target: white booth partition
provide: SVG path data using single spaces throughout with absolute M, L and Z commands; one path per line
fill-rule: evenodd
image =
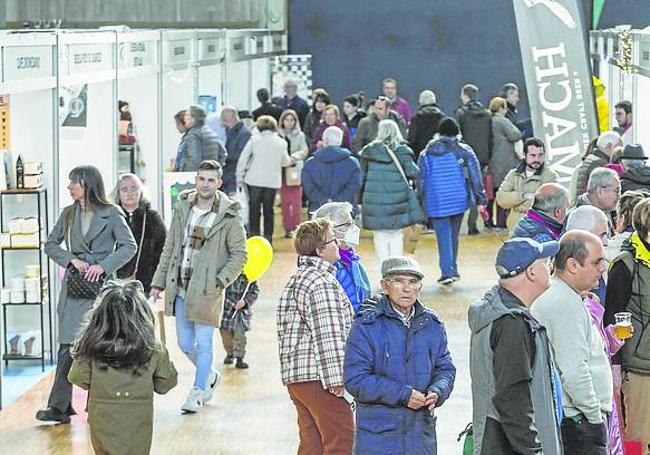
M 63 31 L 58 34 L 59 94 L 59 203 L 62 208 L 71 202 L 67 188 L 70 169 L 82 164 L 96 166 L 102 174 L 106 188 L 110 189 L 115 185 L 117 166 L 117 152 L 116 53 L 116 34 L 112 31 L 78 31 Z
M 251 108 L 253 109 L 259 106 L 256 95 L 257 90 L 261 88 L 267 88 L 271 94 L 271 62 L 269 57 L 272 52 L 272 44 L 268 38 L 268 32 L 261 30 L 250 30 L 247 40 L 248 46 L 247 53 L 250 63 L 250 71 L 251 77 L 250 81 L 251 99 Z
M 162 105 L 160 122 L 160 127 L 162 134 L 162 139 L 160 152 L 164 169 L 170 165 L 170 161 L 175 159 L 177 150 L 181 137 L 175 126 L 174 115 L 179 111 L 186 108 L 190 105 L 196 103 L 197 97 L 197 86 L 195 66 L 194 32 L 179 30 L 162 30 L 161 35 L 162 86 L 161 91 Z
M 197 30 L 196 35 L 197 55 L 198 101 L 208 110 L 208 115 L 213 114 L 218 114 L 220 111 L 220 107 L 224 105 L 223 89 L 226 49 L 225 32 L 221 30 Z
M 225 104 L 233 106 L 239 110 L 251 110 L 254 98 L 251 98 L 251 67 L 247 53 L 247 49 L 251 45 L 247 44 L 249 32 L 244 30 L 226 30 L 227 51 L 226 56 L 226 67 L 224 79 L 224 90 Z
M 139 176 L 150 190 L 152 199 L 152 205 L 156 208 L 160 207 L 161 197 L 159 189 L 161 187 L 162 161 L 160 154 L 159 114 L 160 106 L 160 79 L 159 50 L 160 32 L 152 30 L 117 32 L 117 98 L 122 111 L 115 113 L 118 123 L 118 173 L 131 172 Z
M 0 349 L 2 356 L 0 363 L 0 406 L 14 399 L 39 380 L 46 363 L 51 364 L 55 352 L 52 318 L 54 313 L 47 290 L 51 285 L 48 262 L 41 247 L 48 229 L 52 227 L 55 213 L 57 154 L 56 46 L 57 38 L 54 32 L 0 32 L 2 75 L 0 82 L 0 172 L 2 176 L 0 207 L 2 235 L 1 255 L 2 287 L 7 288 L 23 283 L 28 267 L 35 271 L 36 288 L 32 295 L 18 293 L 17 299 L 6 300 L 3 288 Z M 41 187 L 32 189 L 16 190 L 15 162 L 20 157 L 30 175 L 25 181 L 25 187 Z M 15 222 L 22 218 L 31 218 L 32 223 L 18 232 Z M 7 377 L 1 371 L 6 361 L 8 366 Z M 27 228 L 36 234 L 8 234 L 26 232 Z

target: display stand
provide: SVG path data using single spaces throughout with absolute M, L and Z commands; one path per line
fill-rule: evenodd
M 9 361 L 28 360 L 40 360 L 43 372 L 45 367 L 46 352 L 49 352 L 50 363 L 52 363 L 52 318 L 50 292 L 50 270 L 49 263 L 44 251 L 45 234 L 48 229 L 48 214 L 47 192 L 44 188 L 39 190 L 9 190 L 0 192 L 0 231 L 6 232 L 6 199 L 24 196 L 36 200 L 38 227 L 38 245 L 28 246 L 7 246 L 1 248 L 2 262 L 2 277 L 1 282 L 3 289 L 9 280 L 7 260 L 9 260 L 8 255 L 20 251 L 37 253 L 39 266 L 38 271 L 39 287 L 38 300 L 29 299 L 29 292 L 24 292 L 24 301 L 19 303 L 7 302 L 2 302 L 4 362 L 7 366 Z M 28 307 L 38 308 L 40 315 L 40 342 L 41 350 L 40 355 L 33 355 L 12 353 L 8 346 L 8 312 L 15 308 Z M 45 331 L 46 327 L 48 335 L 48 344 L 45 343 Z M 47 326 L 44 318 L 47 314 Z M 14 271 L 17 267 L 11 267 Z

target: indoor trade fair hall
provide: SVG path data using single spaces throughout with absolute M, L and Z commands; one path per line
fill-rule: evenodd
M 650 128 L 646 128 L 650 90 L 650 3 L 646 0 L 477 0 L 315 2 L 280 0 L 0 0 L 0 454 L 418 455 L 441 454 L 650 455 L 650 287 Z

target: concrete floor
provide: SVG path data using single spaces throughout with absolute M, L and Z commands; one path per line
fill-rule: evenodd
M 275 242 L 276 255 L 272 267 L 260 281 L 262 296 L 257 305 L 253 330 L 250 334 L 247 359 L 252 367 L 244 372 L 220 365 L 224 354 L 218 336 L 215 341 L 215 361 L 222 368 L 223 378 L 213 401 L 197 416 L 182 416 L 179 409 L 192 382 L 192 368 L 176 345 L 172 319 L 167 318 L 166 324 L 170 354 L 179 371 L 179 385 L 167 395 L 156 397 L 153 454 L 201 453 L 220 454 L 295 454 L 298 438 L 295 412 L 280 379 L 275 320 L 275 310 L 281 289 L 295 269 L 295 256 L 289 241 L 280 239 Z M 443 455 L 461 453 L 462 449 L 456 438 L 471 418 L 471 399 L 468 364 L 469 332 L 466 323 L 467 306 L 495 283 L 495 275 L 493 266 L 496 250 L 507 237 L 506 233 L 491 233 L 472 237 L 462 236 L 459 261 L 462 280 L 449 287 L 441 287 L 434 283 L 439 276 L 434 235 L 423 235 L 415 255 L 427 274 L 421 298 L 424 304 L 436 310 L 446 324 L 451 352 L 458 371 L 455 389 L 450 398 L 438 412 L 438 453 Z M 0 412 L 0 453 L 43 454 L 83 454 L 91 452 L 88 431 L 84 413 L 85 393 L 75 390 L 75 407 L 80 413 L 70 426 L 41 426 L 33 418 L 35 411 L 45 405 L 52 378 L 50 373 L 26 394 Z M 372 239 L 364 233 L 359 251 L 374 286 L 379 284 L 378 263 L 372 251 Z

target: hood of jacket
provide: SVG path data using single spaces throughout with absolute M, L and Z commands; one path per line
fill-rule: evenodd
M 646 243 L 640 238 L 639 234 L 635 230 L 629 238 L 624 241 L 621 247 L 621 251 L 629 251 L 637 262 L 644 264 L 646 267 L 650 267 L 650 249 Z
M 325 163 L 333 163 L 342 161 L 348 159 L 351 155 L 350 151 L 340 146 L 327 146 L 320 149 L 313 154 L 312 158 L 317 161 Z
M 394 162 L 386 150 L 387 146 L 382 143 L 372 142 L 362 149 L 361 158 L 366 160 L 371 161 L 383 163 L 391 163 Z
M 440 156 L 454 151 L 455 150 L 461 150 L 463 147 L 459 141 L 456 137 L 441 136 L 437 139 L 431 140 L 427 145 L 426 149 L 426 154 Z
M 470 305 L 468 312 L 468 323 L 470 328 L 473 333 L 477 333 L 491 324 L 491 323 L 505 315 L 519 312 L 522 310 L 512 309 L 505 306 L 499 295 L 499 286 L 497 285 L 491 289 L 479 300 Z
M 421 116 L 425 118 L 430 118 L 434 119 L 443 116 L 443 114 L 436 104 L 432 103 L 432 104 L 421 105 L 415 115 Z
M 216 196 L 219 202 L 216 219 L 213 225 L 213 228 L 219 225 L 220 221 L 227 216 L 237 216 L 240 209 L 240 204 L 226 195 L 226 194 L 220 191 L 217 191 Z M 196 202 L 197 194 L 196 190 L 187 190 L 180 193 L 177 203 L 177 209 L 183 210 L 187 217 L 187 215 Z
M 627 180 L 641 185 L 650 187 L 650 167 L 643 166 L 645 167 L 634 168 L 630 168 L 624 171 L 620 176 L 621 180 Z
M 474 100 L 470 100 L 469 102 L 461 106 L 461 110 L 462 110 L 464 114 L 472 116 L 479 115 L 485 115 L 486 110 L 482 103 L 478 101 Z

